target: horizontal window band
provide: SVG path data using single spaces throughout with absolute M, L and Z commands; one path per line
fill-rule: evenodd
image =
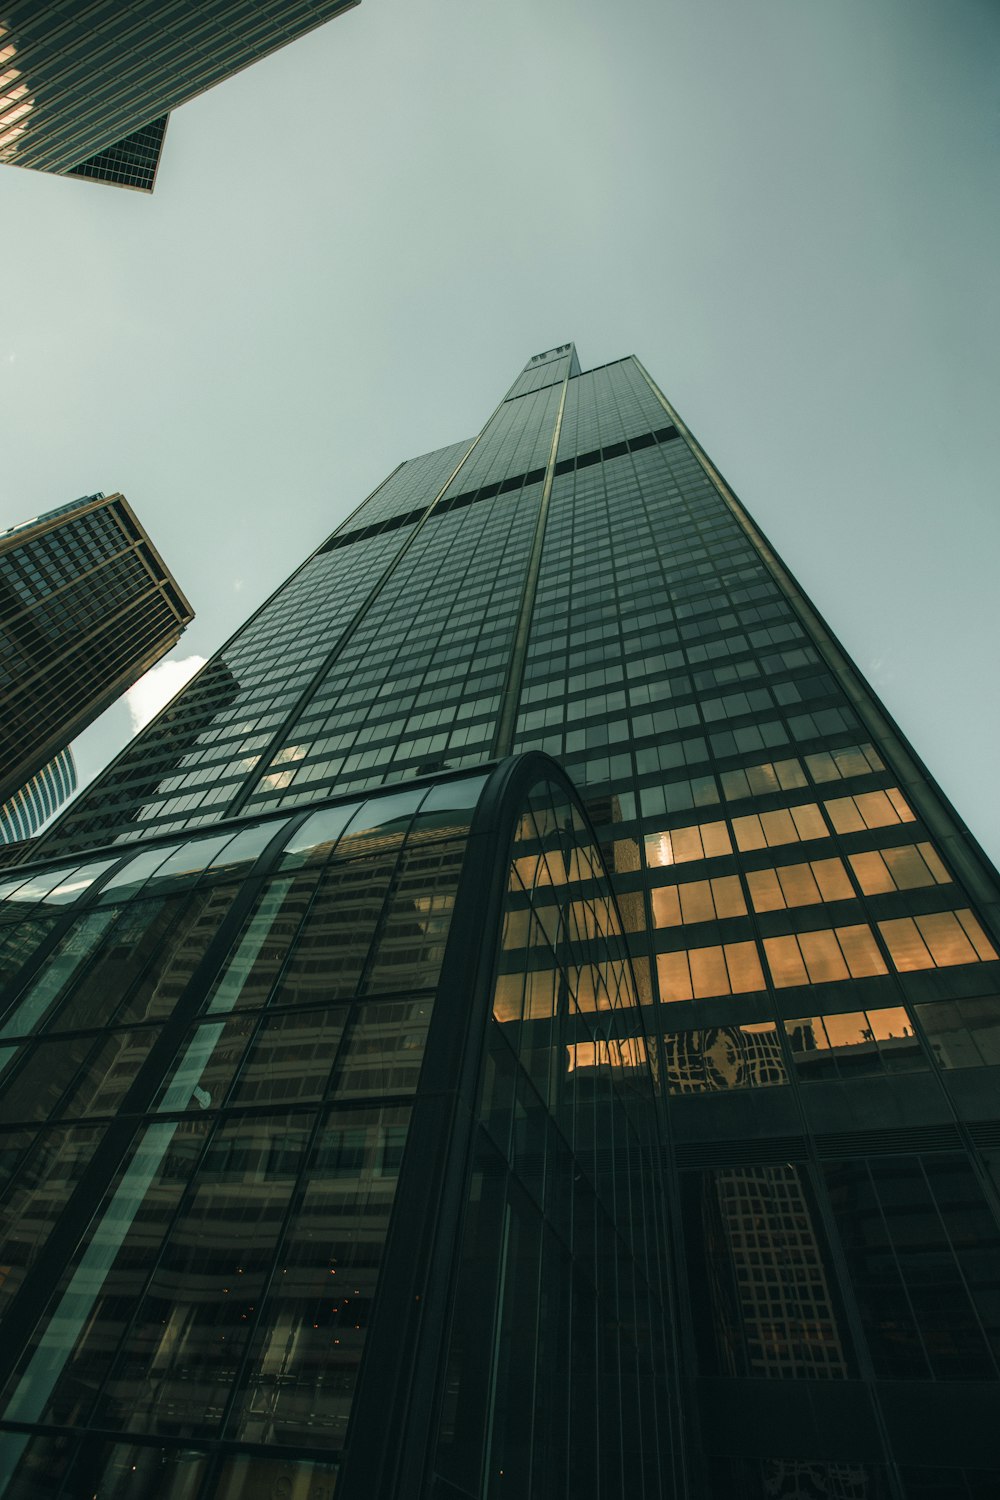
M 676 439 L 679 435 L 677 428 L 671 425 L 633 438 L 580 454 L 575 457 L 561 460 L 556 463 L 554 473 L 558 476 L 579 468 L 587 467 L 622 456 L 628 452 L 634 452 L 658 444 L 662 444 Z
M 529 472 L 485 485 L 473 490 L 445 497 L 434 506 L 431 519 L 477 502 L 519 490 L 525 486 L 540 483 L 545 477 L 545 468 L 537 468 Z M 395 517 L 344 533 L 336 533 L 316 552 L 317 556 L 421 521 L 432 507 L 424 506 Z

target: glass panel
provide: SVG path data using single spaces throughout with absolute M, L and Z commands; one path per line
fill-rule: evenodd
M 848 977 L 848 969 L 832 930 L 800 934 L 798 939 L 801 952 L 811 982 L 816 983 L 834 981 Z
M 347 1016 L 347 1007 L 342 1006 L 317 1011 L 268 1014 L 256 1036 L 229 1100 L 231 1104 L 268 1104 L 277 1105 L 320 1100 L 324 1094 Z
M 754 909 L 758 912 L 785 909 L 785 899 L 777 877 L 777 873 L 773 868 L 747 872 L 746 878 Z
M 715 909 L 710 886 L 708 881 L 700 881 L 681 886 L 678 891 L 683 923 L 714 920 L 715 916 Z
M 318 811 L 307 818 L 298 831 L 292 834 L 286 844 L 281 861 L 281 869 L 297 866 L 308 860 L 321 860 L 326 858 L 332 850 L 337 840 L 362 806 L 360 801 L 338 805 Z
M 764 938 L 763 945 L 773 981 L 776 987 L 784 987 L 807 983 L 809 979 L 795 936 Z
M 152 1046 L 160 1034 L 157 1028 L 134 1028 L 109 1034 L 91 1051 L 71 1090 L 62 1103 L 60 1112 L 65 1116 L 90 1116 L 115 1113 L 135 1080 Z
M 431 999 L 374 1001 L 357 1007 L 346 1044 L 336 1087 L 336 1098 L 340 1099 L 413 1093 L 416 1089 L 432 1007 Z
M 273 819 L 237 833 L 209 863 L 209 868 L 216 872 L 235 870 L 237 866 L 250 864 L 260 855 L 287 820 Z
M 933 961 L 912 917 L 878 922 L 878 928 L 885 942 L 896 969 L 902 972 L 934 967 Z
M 220 1105 L 257 1024 L 257 1015 L 252 1012 L 240 1012 L 226 1020 L 203 1024 L 191 1032 L 157 1095 L 157 1112 L 216 1109 Z
M 46 904 L 64 905 L 74 902 L 105 872 L 112 866 L 114 860 L 104 860 L 80 867 L 54 887 L 46 896 Z
M 842 862 L 838 857 L 825 860 L 812 862 L 811 868 L 824 901 L 829 901 L 853 898 L 854 890 Z
M 125 862 L 107 881 L 101 891 L 98 898 L 102 903 L 116 899 L 128 892 L 135 892 L 159 866 L 179 848 L 177 844 L 144 852 Z
M 793 907 L 818 903 L 822 899 L 809 864 L 798 864 L 779 868 L 776 872 L 787 906 Z
M 22 1151 L 28 1142 L 34 1143 L 17 1165 L 5 1190 L 5 1205 L 0 1236 L 0 1262 L 4 1267 L 4 1275 L 0 1282 L 0 1313 L 18 1292 L 26 1274 L 49 1239 L 71 1195 L 88 1166 L 103 1135 L 103 1129 L 90 1126 L 48 1128 L 34 1137 L 27 1135 L 17 1138 Z
M 941 966 L 977 962 L 979 957 L 954 913 L 944 912 L 915 917 L 916 925 L 936 964 Z
M 836 936 L 846 959 L 852 977 L 857 978 L 887 973 L 887 967 L 878 949 L 870 928 L 863 924 L 835 928 Z
M 167 857 L 155 872 L 155 884 L 172 879 L 180 879 L 201 872 L 230 842 L 233 834 L 228 833 L 190 840 Z
M 228 1436 L 278 1446 L 321 1442 L 336 1449 L 343 1444 L 366 1334 L 408 1125 L 407 1108 L 331 1112 L 311 1151 L 303 1192 L 281 1246 L 278 1263 L 281 1269 L 257 1318 L 245 1374 L 228 1427 Z
M 747 907 L 738 875 L 713 879 L 711 885 L 717 914 L 719 918 L 735 917 L 746 914 Z
M 5 1037 L 29 1034 L 57 1000 L 83 964 L 94 952 L 115 915 L 115 911 L 92 911 L 77 920 L 49 957 L 48 962 L 33 983 L 29 986 L 20 1002 L 12 1010 L 0 1031 L 0 1037 Z
M 849 855 L 851 865 L 862 891 L 866 894 L 876 894 L 891 891 L 897 888 L 881 851 L 874 851 L 866 853 Z

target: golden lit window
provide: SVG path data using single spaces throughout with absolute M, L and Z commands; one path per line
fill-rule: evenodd
M 926 842 L 914 845 L 907 845 L 850 856 L 850 863 L 863 892 L 867 894 L 877 894 L 895 890 L 906 890 L 950 881 L 950 876 L 931 844 Z
M 839 833 L 848 833 L 906 822 L 914 820 L 914 814 L 897 788 L 882 790 L 831 800 L 824 803 L 825 809 L 835 830 Z
M 764 939 L 764 948 L 775 986 L 780 987 L 809 983 L 815 984 L 887 973 L 887 969 L 871 930 L 865 923 L 806 933 Z
M 968 908 L 879 922 L 879 928 L 897 970 L 904 971 L 993 960 L 998 957 L 974 915 Z
M 755 911 L 776 910 L 851 898 L 854 892 L 842 862 L 838 857 L 825 860 L 806 862 L 748 873 L 746 877 Z
M 764 979 L 756 947 L 752 941 L 684 950 L 657 956 L 657 966 L 662 998 L 668 1002 L 747 992 L 764 989 Z
M 738 847 L 742 852 L 828 836 L 828 830 L 821 811 L 816 804 L 802 804 L 797 806 L 772 812 L 734 818 L 732 825 Z
M 655 888 L 651 893 L 654 927 L 667 927 L 734 916 L 745 915 L 747 908 L 738 876 L 728 876 L 712 880 L 690 882 L 684 885 Z
M 723 821 L 699 824 L 645 836 L 646 863 L 653 867 L 663 867 L 695 860 L 720 856 L 732 852 L 732 845 L 727 824 Z

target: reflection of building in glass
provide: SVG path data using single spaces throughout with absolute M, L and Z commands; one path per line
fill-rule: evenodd
M 355 4 L 358 0 L 282 0 L 282 5 L 263 7 L 250 0 L 147 0 L 125 7 L 108 3 L 91 5 L 85 17 L 73 18 L 64 7 L 39 5 L 32 0 L 7 0 L 0 25 L 0 161 L 152 191 L 169 111 Z
M 0 533 L 0 800 L 5 800 L 24 786 L 175 644 L 194 614 L 124 497 L 95 493 Z
M 720 1362 L 730 1375 L 778 1378 L 844 1378 L 849 1371 L 815 1220 L 797 1167 L 789 1165 L 720 1168 L 705 1179 L 703 1205 L 705 1246 L 717 1308 L 715 1322 Z M 735 1318 L 726 1338 L 718 1336 L 727 1323 L 726 1308 Z
M 630 357 L 583 373 L 569 344 L 532 358 L 479 435 L 400 464 L 41 839 L 31 861 L 5 870 L 6 1072 L 18 1212 L 5 1332 L 7 1414 L 26 1486 L 65 1450 L 92 1494 L 156 1459 L 185 1500 L 248 1500 L 259 1489 L 338 1485 L 337 1500 L 573 1495 L 575 1500 L 929 1499 L 1000 1490 L 988 1438 L 1000 1417 L 997 1218 L 1000 1028 L 997 876 L 811 605 L 638 362 Z M 561 762 L 595 828 L 591 839 L 563 784 L 526 809 L 517 756 L 536 749 Z M 81 1327 L 59 1320 L 96 1266 L 110 1271 Z M 473 814 L 447 807 L 448 788 L 488 773 Z M 663 1128 L 662 1170 L 650 1166 L 648 1130 Z M 409 831 L 414 798 L 432 785 L 419 831 Z
M 76 769 L 70 749 L 66 748 L 44 766 L 0 807 L 0 844 L 10 844 L 31 838 L 73 792 L 77 784 Z

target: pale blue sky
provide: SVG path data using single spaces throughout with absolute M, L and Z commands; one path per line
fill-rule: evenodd
M 572 337 L 585 367 L 634 352 L 646 364 L 824 613 L 993 857 L 1000 858 L 998 637 L 1000 245 L 1000 8 L 988 0 L 503 0 L 364 0 L 360 7 L 174 113 L 154 197 L 0 168 L 4 313 L 0 328 L 0 427 L 4 480 L 0 526 L 94 489 L 126 492 L 199 613 L 174 656 L 208 655 L 398 460 L 474 433 L 528 356 Z M 91 775 L 128 737 L 129 712 L 119 704 L 78 745 L 81 771 Z

